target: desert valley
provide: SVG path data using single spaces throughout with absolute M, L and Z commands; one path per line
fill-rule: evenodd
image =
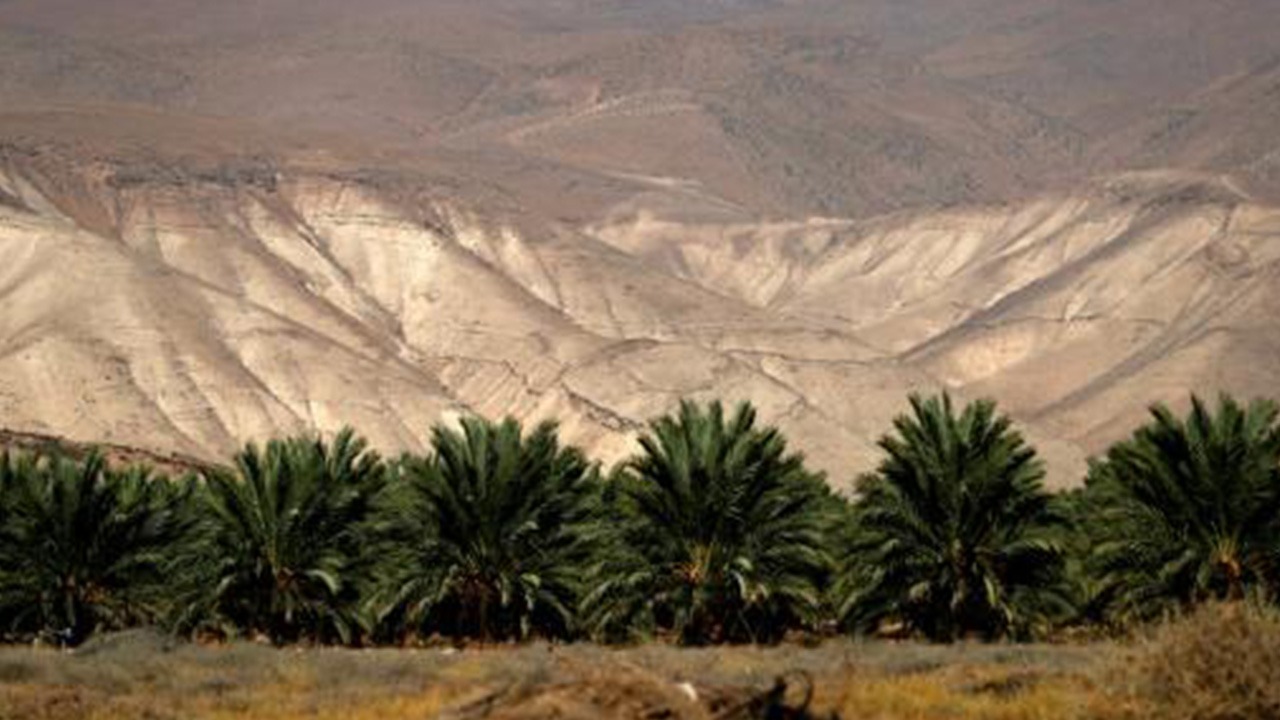
M 1280 716 L 1280 410 L 1280 280 L 1280 11 L 1268 0 L 0 0 L 0 718 L 699 718 L 1061 718 L 1231 720 Z

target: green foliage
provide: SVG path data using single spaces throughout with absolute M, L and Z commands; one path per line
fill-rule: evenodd
M 386 513 L 390 541 L 386 577 L 378 602 L 384 623 L 394 636 L 412 632 L 489 640 L 523 639 L 535 634 L 546 637 L 571 637 L 575 631 L 575 609 L 600 543 L 599 473 L 578 449 L 559 445 L 557 425 L 545 422 L 526 435 L 515 419 L 495 423 L 473 417 L 462 419 L 460 431 L 443 427 L 434 428 L 431 457 L 407 457 L 400 466 L 405 485 L 392 495 Z
M 139 467 L 120 472 L 109 470 L 102 456 L 93 453 L 80 463 L 60 457 L 0 456 L 0 622 L 9 637 L 41 637 L 72 645 L 82 642 L 95 630 L 156 621 L 165 611 L 169 594 L 166 581 L 175 559 L 174 552 L 190 528 L 185 508 L 188 504 L 192 484 L 152 476 L 148 469 Z
M 386 466 L 376 454 L 368 451 L 366 442 L 347 428 L 328 443 L 316 438 L 300 437 L 269 442 L 264 450 L 250 444 L 236 458 L 236 474 L 211 473 L 204 496 L 208 521 L 201 550 L 193 559 L 200 579 L 193 589 L 186 623 L 200 622 L 228 633 L 263 634 L 276 643 L 298 640 L 353 642 L 363 627 L 358 612 L 361 588 L 369 573 L 367 530 L 375 499 L 386 483 Z
M 773 641 L 835 618 L 849 631 L 918 634 L 937 640 L 1028 638 L 1058 622 L 1108 630 L 1213 600 L 1274 600 L 1280 592 L 1280 408 L 1261 399 L 1244 406 L 1225 396 L 1212 408 L 1194 397 L 1185 419 L 1155 405 L 1150 422 L 1091 464 L 1085 488 L 1053 496 L 1044 491 L 1042 462 L 993 402 L 981 401 L 957 410 L 946 395 L 911 399 L 911 408 L 879 442 L 885 456 L 875 473 L 860 478 L 853 504 L 833 494 L 774 427 L 758 426 L 754 408 L 682 403 L 678 412 L 653 420 L 639 441 L 641 450 L 602 482 L 597 467 L 577 448 L 562 446 L 553 422 L 525 431 L 518 422 L 465 418 L 458 429 L 434 428 L 431 453 L 387 465 L 348 429 L 328 443 L 310 436 L 245 447 L 230 470 L 174 482 L 141 468 L 115 472 L 101 457 L 0 456 L 0 639 L 46 638 L 76 645 L 96 630 L 165 623 L 185 632 L 267 637 L 275 643 L 393 641 L 434 635 L 491 641 L 592 636 L 609 642 L 657 635 L 688 644 Z
M 1063 629 L 1070 629 L 1076 636 L 1121 633 L 1126 629 L 1114 622 L 1107 609 L 1113 595 L 1095 568 L 1089 527 L 1098 519 L 1092 496 L 1081 487 L 1062 492 L 1054 496 L 1055 511 L 1067 521 L 1054 532 L 1054 537 L 1064 550 L 1064 574 L 1072 611 L 1069 617 L 1063 618 Z
M 754 408 L 744 403 L 728 418 L 718 401 L 704 408 L 685 401 L 676 415 L 657 418 L 640 441 L 643 452 L 626 463 L 611 482 L 611 504 L 618 533 L 611 555 L 601 570 L 601 581 L 583 604 L 591 627 L 603 638 L 646 632 L 670 633 L 686 644 L 776 640 L 789 628 L 816 622 L 821 608 L 822 587 L 831 566 L 824 542 L 832 500 L 822 479 L 807 472 L 799 455 L 787 453 L 784 437 L 773 427 L 757 428 Z
M 1035 453 L 989 400 L 971 403 L 957 416 L 948 395 L 910 398 L 912 413 L 895 419 L 895 433 L 880 439 L 886 456 L 875 474 L 861 477 L 839 585 L 841 621 L 853 629 L 872 631 L 897 622 L 934 640 L 949 641 L 975 635 L 988 639 L 1024 635 L 1067 605 L 1061 574 L 1063 553 L 1051 532 L 1059 520 L 1042 485 L 1043 468 Z
M 1160 404 L 1152 408 L 1152 420 L 1091 465 L 1086 492 L 1088 531 L 1092 544 L 1092 568 L 1104 586 L 1112 612 L 1122 617 L 1149 617 L 1175 606 L 1198 603 L 1210 599 L 1238 599 L 1251 592 L 1272 593 L 1277 589 L 1277 553 L 1280 549 L 1280 435 L 1275 404 L 1259 399 L 1244 407 L 1225 395 L 1214 412 L 1195 396 L 1185 421 Z

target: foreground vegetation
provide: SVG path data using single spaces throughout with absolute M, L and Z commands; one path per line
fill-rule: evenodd
M 911 645 L 866 645 L 836 640 L 813 649 L 784 645 L 764 649 L 736 646 L 692 649 L 653 644 L 618 650 L 583 644 L 552 648 L 540 644 L 452 654 L 438 650 L 378 650 L 320 649 L 293 653 L 245 643 L 219 647 L 163 644 L 163 638 L 134 634 L 101 637 L 75 653 L 38 653 L 17 648 L 0 649 L 0 716 L 68 720 L 177 719 L 251 717 L 263 720 L 426 718 L 577 718 L 708 720 L 722 715 L 707 707 L 718 695 L 745 699 L 769 689 L 777 676 L 812 677 L 815 692 L 805 717 L 828 718 L 833 711 L 843 718 L 1077 718 L 1076 704 L 1092 701 L 1090 681 L 1104 672 L 1117 651 L 1109 645 L 1090 650 L 1029 645 L 1018 650 Z M 799 709 L 805 689 L 798 678 L 784 702 Z M 680 683 L 689 683 L 699 700 L 682 691 Z M 724 713 L 739 720 L 765 716 Z
M 72 653 L 41 652 L 25 648 L 0 648 L 0 716 L 57 720 L 189 719 L 251 717 L 269 720 L 407 717 L 512 720 L 544 717 L 697 720 L 751 720 L 763 718 L 1086 720 L 1273 718 L 1280 709 L 1280 622 L 1272 611 L 1241 603 L 1209 607 L 1185 619 L 1156 626 L 1133 641 L 1056 645 L 873 643 L 834 638 L 811 648 L 795 645 L 680 648 L 661 643 L 616 650 L 590 644 L 558 645 L 535 643 L 464 652 L 438 648 L 425 650 L 276 649 L 249 642 L 212 646 L 175 641 L 171 636 L 138 630 L 95 637 Z
M 1275 405 L 1259 400 L 1244 406 L 1224 396 L 1214 408 L 1195 398 L 1185 419 L 1156 406 L 1151 422 L 1093 462 L 1083 489 L 1055 496 L 1044 489 L 1044 466 L 1010 421 L 986 400 L 958 408 L 947 395 L 915 398 L 880 443 L 885 458 L 848 499 L 834 493 L 751 407 L 689 404 L 650 423 L 637 455 L 606 473 L 576 448 L 561 445 L 553 423 L 527 430 L 514 421 L 471 418 L 433 431 L 431 453 L 384 461 L 349 429 L 330 439 L 297 437 L 244 448 L 229 468 L 172 480 L 141 468 L 113 469 L 96 456 L 77 461 L 55 456 L 0 456 L 0 631 L 5 639 L 79 646 L 96 632 L 155 624 L 189 637 L 357 645 L 594 639 L 605 643 L 664 637 L 684 645 L 775 642 L 791 635 L 890 634 L 942 641 L 1052 638 L 1072 631 L 1110 631 L 1215 600 L 1270 602 L 1280 581 L 1280 432 Z

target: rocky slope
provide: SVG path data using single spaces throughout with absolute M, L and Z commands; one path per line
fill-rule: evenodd
M 1085 458 L 1128 431 L 1152 400 L 1184 401 L 1188 393 L 1273 394 L 1280 186 L 1279 16 L 1270 0 L 1133 0 L 1122 3 L 1067 0 L 375 0 L 0 0 L 0 428 L 214 459 L 267 434 L 354 424 L 388 452 L 420 447 L 432 423 L 460 412 L 561 419 L 568 435 L 609 461 L 628 453 L 634 430 L 684 397 L 754 400 L 840 486 L 875 463 L 874 442 L 913 389 L 993 396 L 1016 414 L 1052 461 L 1055 483 L 1078 482 Z
M 1262 392 L 1276 383 L 1271 364 L 1280 210 L 1253 202 L 1219 178 L 1184 174 L 1136 174 L 1015 205 L 961 208 L 854 220 L 824 219 L 762 223 L 683 195 L 686 190 L 637 181 L 633 195 L 580 227 L 553 222 L 517 204 L 468 205 L 475 194 L 408 170 L 381 173 L 333 162 L 97 156 L 57 143 L 6 146 L 0 157 L 0 303 L 0 415 L 9 427 L 217 459 L 244 441 L 280 432 L 354 424 L 387 451 L 420 447 L 432 423 L 462 411 L 561 419 L 568 436 L 610 461 L 628 452 L 634 430 L 684 397 L 752 400 L 840 485 L 873 465 L 873 442 L 913 388 L 995 396 L 1013 410 L 1054 461 L 1056 482 L 1074 481 L 1084 456 L 1124 433 L 1151 399 L 1181 400 L 1188 390 Z

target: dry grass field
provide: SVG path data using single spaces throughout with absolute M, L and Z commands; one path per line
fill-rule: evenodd
M 813 646 L 786 644 L 774 647 L 678 648 L 659 643 L 615 650 L 592 645 L 360 650 L 275 648 L 249 643 L 209 646 L 177 642 L 146 630 L 98 637 L 75 652 L 13 647 L 0 650 L 0 717 L 48 720 L 199 719 L 254 718 L 259 720 L 436 718 L 517 720 L 549 717 L 696 720 L 819 718 L 906 720 L 989 718 L 1000 720 L 1135 719 L 1214 720 L 1280 717 L 1280 623 L 1274 611 L 1227 605 L 1204 610 L 1187 619 L 1144 630 L 1129 639 L 1041 645 L 932 645 L 910 642 L 832 640 Z M 771 698 L 781 678 L 788 688 Z
M 1104 667 L 1115 651 L 1111 646 L 1061 647 L 936 646 L 835 641 L 816 647 L 685 649 L 654 645 L 614 651 L 592 646 L 537 646 L 481 650 L 280 650 L 248 643 L 216 648 L 174 643 L 142 631 L 106 637 L 75 653 L 12 648 L 0 652 L 0 718 L 251 718 L 609 717 L 731 718 L 735 698 L 747 699 L 771 688 L 777 676 L 787 674 L 795 687 L 804 675 L 814 678 L 813 716 L 892 718 L 1085 718 Z M 792 687 L 787 703 L 799 706 L 805 688 Z M 691 683 L 703 703 L 694 703 L 679 684 Z

